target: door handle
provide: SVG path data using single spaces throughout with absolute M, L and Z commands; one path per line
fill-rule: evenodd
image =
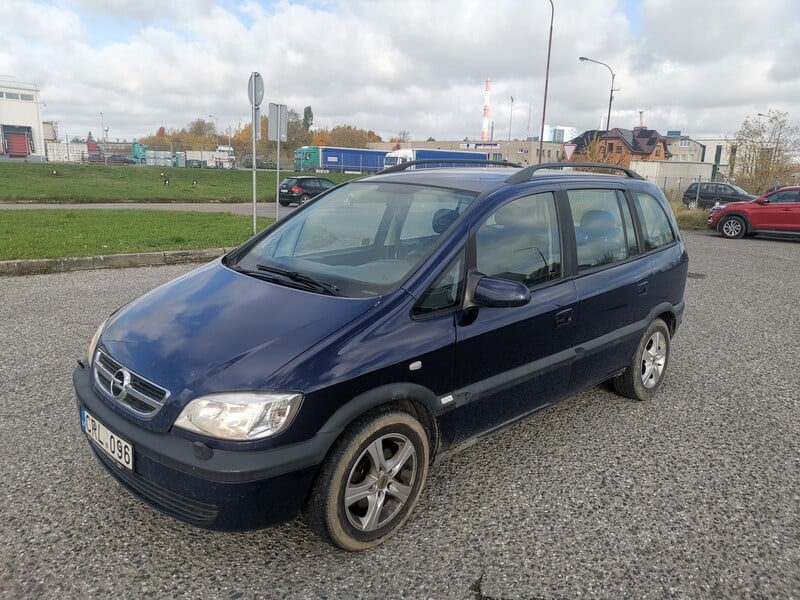
M 648 283 L 649 282 L 645 281 L 637 284 L 636 291 L 637 295 L 643 295 L 647 293 L 648 289 Z
M 556 313 L 555 318 L 555 323 L 556 327 L 560 327 L 568 325 L 571 321 L 572 317 L 573 309 L 569 308 Z

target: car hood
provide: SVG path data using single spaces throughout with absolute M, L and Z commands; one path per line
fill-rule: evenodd
M 287 287 L 236 272 L 216 261 L 154 290 L 125 306 L 108 321 L 100 342 L 114 359 L 130 370 L 169 390 L 173 396 L 192 397 L 209 392 L 269 388 L 271 375 L 290 360 L 313 346 L 378 303 L 378 298 L 356 299 L 327 296 Z
M 722 209 L 728 210 L 730 206 L 730 208 L 734 208 L 738 206 L 749 204 L 753 201 L 751 200 L 745 200 L 741 201 L 736 201 L 718 204 L 711 207 L 710 211 L 714 213 L 724 210 Z

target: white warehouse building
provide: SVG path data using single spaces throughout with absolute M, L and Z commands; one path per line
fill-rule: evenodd
M 36 86 L 22 83 L 0 80 L 0 160 L 20 159 L 41 162 L 46 161 L 46 153 L 41 110 L 40 93 Z

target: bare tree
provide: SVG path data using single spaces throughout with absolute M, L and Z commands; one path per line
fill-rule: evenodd
M 749 115 L 745 118 L 735 136 L 735 159 L 732 158 L 732 170 L 736 183 L 752 193 L 761 194 L 772 187 L 793 183 L 797 176 L 798 167 L 794 160 L 800 150 L 800 130 L 795 126 L 788 126 L 788 113 L 770 109 L 767 114 L 760 113 L 754 116 Z

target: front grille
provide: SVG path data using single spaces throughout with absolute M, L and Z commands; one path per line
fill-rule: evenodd
M 216 505 L 200 502 L 181 495 L 159 486 L 139 474 L 119 466 L 102 451 L 90 444 L 95 454 L 111 474 L 138 496 L 159 510 L 187 522 L 201 526 L 209 526 L 216 520 L 219 511 Z
M 163 405 L 169 396 L 168 391 L 129 370 L 103 352 L 97 351 L 93 365 L 95 383 L 107 398 L 140 416 L 149 417 L 155 414 Z M 120 388 L 119 381 L 115 382 L 115 377 L 124 377 L 118 374 L 123 373 L 130 379 L 126 382 L 124 395 L 119 393 Z M 113 388 L 117 393 L 112 392 Z

